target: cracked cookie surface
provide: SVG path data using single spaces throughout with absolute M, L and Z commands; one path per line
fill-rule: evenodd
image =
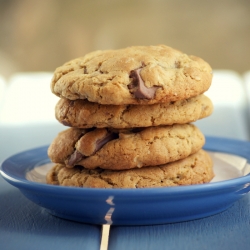
M 174 102 L 148 105 L 102 105 L 97 103 L 93 103 L 86 100 L 77 100 L 73 101 L 66 99 L 60 99 L 56 105 L 55 112 L 56 119 L 63 124 L 67 126 L 81 128 L 90 128 L 94 127 L 101 128 L 107 127 L 120 128 L 144 127 L 164 125 L 183 124 L 193 122 L 199 119 L 205 118 L 211 114 L 213 110 L 213 105 L 210 99 L 204 95 L 200 95 L 186 100 L 182 100 Z
M 60 133 L 51 144 L 48 150 L 48 155 L 52 162 L 66 164 L 67 167 L 71 168 L 76 165 L 80 165 L 90 169 L 98 168 L 116 170 L 139 168 L 149 166 L 160 165 L 182 159 L 196 152 L 201 149 L 205 142 L 204 136 L 198 128 L 191 124 L 181 124 L 183 125 L 162 126 L 133 129 L 109 129 L 105 128 L 91 129 L 86 129 L 70 128 Z
M 202 94 L 210 87 L 212 79 L 212 70 L 209 64 L 200 58 L 195 56 L 185 54 L 168 46 L 162 45 L 156 46 L 134 46 L 117 50 L 109 50 L 97 51 L 87 54 L 83 57 L 72 60 L 59 67 L 55 70 L 51 84 L 51 89 L 54 94 L 71 100 L 84 99 L 102 104 L 122 105 L 125 104 L 147 104 L 162 103 L 186 99 Z
M 56 164 L 48 173 L 46 177 L 48 184 L 79 187 L 102 188 L 139 188 L 160 187 L 175 186 L 199 184 L 210 182 L 214 176 L 212 160 L 208 153 L 203 150 L 200 150 L 196 153 L 191 155 L 184 159 L 174 162 L 158 166 L 152 166 L 141 169 L 134 169 L 117 171 L 98 169 L 92 170 L 77 166 L 70 169 L 61 164 Z

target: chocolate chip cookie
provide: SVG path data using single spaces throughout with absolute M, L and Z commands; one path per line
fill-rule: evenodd
M 138 168 L 127 170 L 122 170 L 118 171 L 112 170 L 95 169 L 93 170 L 87 169 L 81 166 L 77 166 L 73 168 L 68 168 L 61 164 L 56 164 L 48 173 L 46 177 L 48 184 L 79 187 L 102 188 L 137 188 L 160 187 L 200 184 L 210 182 L 214 176 L 212 161 L 208 153 L 203 150 L 199 150 L 198 152 L 189 156 L 184 159 L 158 166 L 147 167 L 139 169 Z
M 66 99 L 60 99 L 55 108 L 55 116 L 58 121 L 67 126 L 81 128 L 90 128 L 94 127 L 101 128 L 107 127 L 120 128 L 127 128 L 144 127 L 164 125 L 183 124 L 193 122 L 199 119 L 205 118 L 211 114 L 213 110 L 213 105 L 210 99 L 204 95 L 200 95 L 189 99 L 166 103 L 147 105 L 101 105 L 97 103 L 93 103 L 86 100 L 76 100 L 74 101 Z
M 89 169 L 93 169 L 98 168 L 116 170 L 138 168 L 150 166 L 160 165 L 182 159 L 198 151 L 204 144 L 205 140 L 204 136 L 198 128 L 191 124 L 178 124 L 170 126 L 162 126 L 134 129 L 110 129 L 106 128 L 86 129 L 70 128 L 60 133 L 53 141 L 48 150 L 48 154 L 52 162 L 64 164 L 70 168 L 79 165 Z
M 122 49 L 114 50 L 95 51 L 84 56 L 70 61 L 55 70 L 51 85 L 52 92 L 58 96 L 66 98 L 70 100 L 83 99 L 102 104 L 120 105 L 135 104 L 148 104 L 163 103 L 187 99 L 204 93 L 210 86 L 212 78 L 212 70 L 209 64 L 200 58 L 195 56 L 190 56 L 170 47 L 162 45 L 156 46 L 134 46 Z

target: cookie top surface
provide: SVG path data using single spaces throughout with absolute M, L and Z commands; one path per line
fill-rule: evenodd
M 198 152 L 178 161 L 158 166 L 151 166 L 139 169 L 135 169 L 115 171 L 98 169 L 91 170 L 78 166 L 70 169 L 61 164 L 55 165 L 48 173 L 46 177 L 48 184 L 67 186 L 99 188 L 137 188 L 160 187 L 174 186 L 200 184 L 210 182 L 214 176 L 212 160 L 208 153 L 203 150 L 199 150 Z
M 71 128 L 61 132 L 54 140 L 49 147 L 48 151 L 48 155 L 52 162 L 64 164 L 70 168 L 76 165 L 80 165 L 90 169 L 98 168 L 116 170 L 139 168 L 154 165 L 159 165 L 178 160 L 186 157 L 196 152 L 201 149 L 205 142 L 204 136 L 198 128 L 191 124 L 185 124 L 181 125 L 163 126 L 150 127 L 137 130 L 131 129 L 122 129 L 118 130 L 102 128 L 94 130 Z
M 135 46 L 117 50 L 111 50 L 97 51 L 87 54 L 83 57 L 72 60 L 59 67 L 55 70 L 51 85 L 52 92 L 57 95 L 71 100 L 84 99 L 102 104 L 111 104 L 115 105 L 130 104 L 148 104 L 161 103 L 186 99 L 203 93 L 210 87 L 212 79 L 212 70 L 209 64 L 200 58 L 195 56 L 189 56 L 179 51 L 164 45 L 156 46 Z
M 64 98 L 59 100 L 55 109 L 55 115 L 57 120 L 63 124 L 70 127 L 85 128 L 90 128 L 94 127 L 101 128 L 109 127 L 116 128 L 127 128 L 144 127 L 164 125 L 181 124 L 189 123 L 209 116 L 213 110 L 213 105 L 210 99 L 204 95 L 200 95 L 189 99 L 174 102 L 148 105 L 102 105 L 97 103 L 93 103 L 86 100 L 78 100 L 72 101 Z

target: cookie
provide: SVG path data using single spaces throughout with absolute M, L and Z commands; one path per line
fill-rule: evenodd
M 191 155 L 184 159 L 174 162 L 158 166 L 152 166 L 141 169 L 119 170 L 121 171 L 111 170 L 95 169 L 93 170 L 87 169 L 81 166 L 77 166 L 70 169 L 61 164 L 55 165 L 47 174 L 46 179 L 48 184 L 79 187 L 102 188 L 137 188 L 158 187 L 179 186 L 184 185 L 201 184 L 210 182 L 214 176 L 212 160 L 208 153 L 203 150 L 200 150 L 196 153 Z
M 108 127 L 119 128 L 144 127 L 164 125 L 183 124 L 193 122 L 199 119 L 205 118 L 211 114 L 213 110 L 213 105 L 210 99 L 204 95 L 200 95 L 189 99 L 167 103 L 147 105 L 101 105 L 97 103 L 93 103 L 86 100 L 77 100 L 73 101 L 66 99 L 60 99 L 56 105 L 55 112 L 56 119 L 63 124 L 67 126 L 81 128 L 90 128 L 94 127 L 101 128 Z
M 105 128 L 89 129 L 70 128 L 60 133 L 51 144 L 48 150 L 48 155 L 52 162 L 57 163 L 66 164 L 69 168 L 76 165 L 80 165 L 90 169 L 100 168 L 105 169 L 118 170 L 144 167 L 149 166 L 160 165 L 182 159 L 198 151 L 204 144 L 205 140 L 204 136 L 198 128 L 191 124 L 182 124 L 184 125 L 161 126 L 135 129 L 109 129 Z
M 111 50 L 95 51 L 84 56 L 70 61 L 55 70 L 51 84 L 51 89 L 53 93 L 60 97 L 72 100 L 81 99 L 85 99 L 102 104 L 116 105 L 133 104 L 150 104 L 170 102 L 186 99 L 202 94 L 210 87 L 212 79 L 212 70 L 209 64 L 200 58 L 195 56 L 185 54 L 168 46 L 162 45 L 156 46 L 134 46 L 117 50 Z

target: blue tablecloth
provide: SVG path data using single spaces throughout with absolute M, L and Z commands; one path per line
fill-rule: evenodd
M 250 249 L 250 194 L 247 194 L 230 208 L 222 213 L 207 218 L 186 222 L 161 225 L 143 226 L 111 226 L 109 244 L 109 250 L 145 249 L 152 250 L 158 249 L 181 250 L 223 249 L 232 250 L 236 249 L 241 250 Z M 0 176 L 0 249 L 3 250 L 17 249 L 21 250 L 34 249 L 38 250 L 61 249 L 79 249 L 95 250 L 99 249 L 101 234 L 101 226 L 85 224 L 64 220 L 53 216 L 46 212 L 46 210 L 33 203 L 23 196 L 18 189 L 10 185 Z

